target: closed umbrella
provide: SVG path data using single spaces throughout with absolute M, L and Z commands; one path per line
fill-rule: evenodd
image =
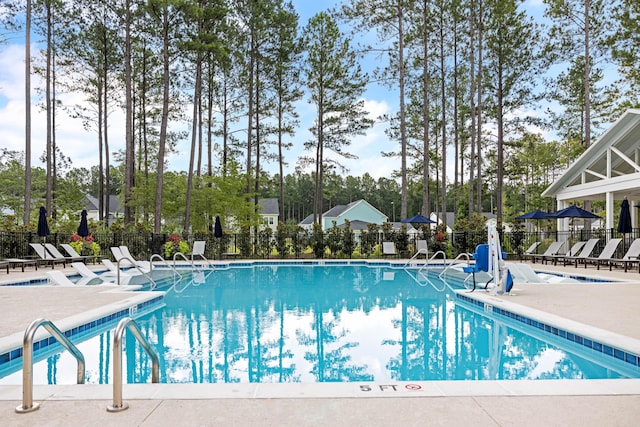
M 46 209 L 42 206 L 41 205 L 39 212 L 38 224 L 37 229 L 37 234 L 38 236 L 46 238 L 46 236 L 50 234 L 50 230 L 48 224 L 48 222 L 46 216 Z
M 626 198 L 622 201 L 620 214 L 617 229 L 618 232 L 623 234 L 623 251 L 625 251 L 625 242 L 626 244 L 625 234 L 632 232 L 632 228 L 630 210 L 630 206 L 628 201 Z
M 81 214 L 81 218 L 79 226 L 77 230 L 77 233 L 79 236 L 86 237 L 90 234 L 89 232 L 87 218 L 87 212 L 86 210 L 82 210 Z
M 223 233 L 220 218 L 219 216 L 216 216 L 214 228 L 214 237 L 219 238 L 223 237 Z

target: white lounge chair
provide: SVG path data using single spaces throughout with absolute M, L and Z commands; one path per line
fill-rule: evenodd
M 53 270 L 46 272 L 46 274 L 50 283 L 59 286 L 72 287 L 79 286 L 83 286 L 87 285 L 95 279 L 91 278 L 82 278 L 78 281 L 74 283 L 63 273 L 60 271 Z M 97 283 L 96 286 L 103 285 L 114 285 L 114 283 Z
M 428 259 L 428 245 L 426 240 L 417 240 L 416 243 L 416 254 L 424 254 L 426 259 L 427 257 Z
M 612 258 L 605 260 L 600 260 L 598 263 L 598 270 L 600 265 L 605 264 L 609 266 L 610 271 L 615 264 L 615 266 L 622 265 L 625 272 L 628 270 L 629 266 L 635 264 L 639 264 L 639 273 L 640 271 L 640 238 L 636 238 L 632 243 L 625 254 L 622 258 Z
M 564 267 L 569 263 L 573 263 L 577 267 L 578 263 L 580 263 L 586 258 L 590 257 L 593 251 L 597 245 L 600 239 L 596 238 L 588 240 L 578 254 L 571 256 L 566 256 L 557 258 L 555 262 L 562 260 Z
M 190 258 L 193 265 L 195 258 L 198 258 L 207 262 L 207 264 L 210 264 L 210 261 L 204 256 L 206 243 L 205 241 L 194 241 L 192 252 L 191 251 Z
M 382 242 L 382 255 L 383 257 L 388 256 L 396 256 L 398 255 L 395 247 L 395 243 L 390 241 L 386 241 L 388 242 Z
M 530 254 L 526 256 L 526 257 L 531 259 L 534 264 L 537 260 L 544 261 L 548 257 L 556 256 L 560 254 L 563 247 L 565 243 L 564 241 L 559 242 L 554 240 L 549 246 L 546 251 L 542 254 Z
M 55 264 L 63 264 L 63 268 L 65 265 L 66 267 L 67 259 L 63 257 L 61 258 L 57 258 L 50 254 L 42 244 L 36 243 L 30 243 L 29 245 L 32 247 L 39 257 L 38 264 L 48 264 L 55 268 Z
M 55 246 L 50 243 L 45 243 L 44 246 L 49 253 L 55 258 L 63 258 L 67 260 L 67 262 L 85 261 L 84 260 L 84 258 L 79 256 L 78 257 L 68 256 L 63 255 Z
M 119 248 L 122 255 L 126 260 L 133 260 L 135 264 L 136 265 L 144 270 L 151 270 L 151 263 L 148 261 L 140 260 L 136 260 L 132 255 L 129 250 L 127 246 L 121 245 Z
M 95 259 L 96 257 L 90 255 L 84 256 L 77 253 L 73 247 L 69 244 L 63 244 L 59 245 L 66 251 L 69 256 L 76 258 L 82 258 L 85 260 Z
M 587 264 L 595 264 L 599 270 L 599 266 L 603 263 L 607 263 L 611 259 L 612 259 L 622 239 L 618 238 L 610 239 L 607 243 L 598 257 L 587 257 L 583 260 L 586 269 Z
M 549 261 L 553 261 L 553 264 L 556 265 L 558 261 L 566 257 L 570 258 L 576 256 L 580 252 L 587 242 L 585 241 L 578 241 L 572 246 L 566 254 L 556 255 L 551 255 L 543 258 L 543 262 Z

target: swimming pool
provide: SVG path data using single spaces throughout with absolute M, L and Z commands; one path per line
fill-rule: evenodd
M 489 311 L 458 295 L 447 284 L 433 280 L 430 286 L 415 281 L 415 275 L 386 263 L 285 265 L 264 263 L 196 272 L 183 280 L 165 286 L 165 306 L 136 319 L 144 333 L 160 354 L 162 383 L 342 382 L 401 380 L 453 380 L 617 378 L 640 377 L 637 367 L 543 330 L 545 325 L 524 326 L 520 320 Z M 112 331 L 108 330 L 79 344 L 87 363 L 87 383 L 106 383 L 110 382 Z M 47 356 L 34 367 L 34 383 L 74 383 L 76 362 L 66 353 Z M 150 363 L 138 345 L 128 335 L 125 341 L 126 381 L 130 383 L 149 382 Z M 0 384 L 19 384 L 22 378 L 19 371 L 1 378 Z

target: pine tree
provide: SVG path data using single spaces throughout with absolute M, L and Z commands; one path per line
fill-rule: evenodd
M 328 160 L 324 150 L 329 150 L 345 158 L 356 158 L 344 149 L 350 145 L 350 137 L 362 133 L 373 124 L 364 108 L 364 100 L 360 98 L 364 90 L 367 78 L 356 61 L 356 55 L 350 46 L 350 41 L 342 35 L 335 20 L 327 13 L 321 12 L 310 19 L 304 31 L 304 46 L 306 50 L 306 64 L 303 72 L 306 85 L 310 93 L 310 101 L 316 108 L 316 118 L 311 131 L 315 139 L 305 143 L 305 148 L 309 150 L 315 149 L 315 172 L 314 221 L 318 224 L 323 208 L 323 179 Z M 331 160 L 334 165 L 339 165 L 338 161 Z

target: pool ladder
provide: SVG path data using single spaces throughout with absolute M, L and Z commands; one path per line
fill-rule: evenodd
M 84 357 L 77 347 L 50 321 L 42 317 L 33 321 L 27 328 L 24 333 L 22 354 L 23 360 L 23 403 L 14 409 L 18 413 L 28 413 L 39 409 L 39 403 L 33 403 L 33 342 L 34 336 L 39 327 L 43 326 L 53 337 L 75 357 L 78 362 L 77 373 L 77 384 L 84 384 L 85 374 L 85 364 Z M 113 403 L 107 407 L 107 412 L 118 412 L 128 409 L 129 405 L 122 400 L 122 340 L 125 332 L 128 328 L 147 353 L 152 362 L 152 383 L 159 383 L 159 357 L 148 341 L 142 334 L 134 319 L 128 317 L 121 320 L 115 329 L 113 351 Z

